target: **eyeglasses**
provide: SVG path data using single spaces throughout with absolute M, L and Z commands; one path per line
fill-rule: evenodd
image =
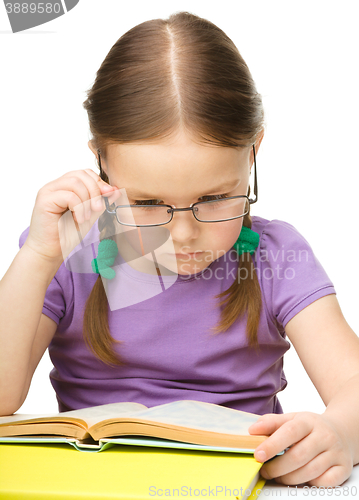
M 172 221 L 174 212 L 178 211 L 187 211 L 191 210 L 196 220 L 206 223 L 221 222 L 232 220 L 243 217 L 249 213 L 249 205 L 257 202 L 258 196 L 255 148 L 253 144 L 254 164 L 254 192 L 255 198 L 251 199 L 246 195 L 241 195 L 206 201 L 197 202 L 186 208 L 174 208 L 170 205 L 117 205 L 114 210 L 110 210 L 108 199 L 104 197 L 107 212 L 116 216 L 118 223 L 128 226 L 137 227 L 144 227 L 159 226 L 167 224 Z

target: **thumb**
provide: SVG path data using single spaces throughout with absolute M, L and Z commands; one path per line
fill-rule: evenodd
M 251 434 L 271 435 L 280 427 L 285 423 L 293 419 L 297 412 L 291 412 L 293 413 L 277 414 L 267 414 L 260 416 L 258 420 L 248 428 L 248 432 Z
M 118 189 L 116 186 L 109 184 L 103 180 L 101 178 L 100 181 L 101 190 L 105 190 L 109 191 L 113 190 Z

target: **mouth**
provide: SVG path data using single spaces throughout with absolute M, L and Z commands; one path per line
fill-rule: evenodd
M 205 252 L 201 251 L 196 251 L 198 252 L 188 253 L 180 253 L 172 254 L 174 253 L 168 254 L 173 256 L 174 255 L 179 259 L 185 259 L 187 260 L 196 257 L 200 256 Z

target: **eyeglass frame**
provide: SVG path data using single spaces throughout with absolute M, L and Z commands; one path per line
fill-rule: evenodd
M 207 204 L 213 202 L 218 202 L 218 200 L 213 200 L 196 202 L 185 208 L 174 208 L 170 205 L 165 204 L 163 205 L 117 205 L 114 210 L 109 210 L 109 203 L 107 197 L 104 197 L 105 202 L 106 206 L 106 212 L 112 215 L 115 215 L 117 220 L 119 224 L 128 226 L 133 227 L 153 227 L 165 225 L 169 223 L 173 220 L 173 216 L 174 212 L 185 211 L 191 210 L 194 217 L 197 221 L 204 223 L 209 223 L 224 222 L 235 219 L 243 217 L 249 213 L 247 212 L 240 216 L 235 217 L 228 219 L 219 220 L 215 221 L 203 221 L 198 219 L 195 214 L 194 207 L 197 205 L 206 203 Z M 167 213 L 171 213 L 171 217 L 169 221 L 159 224 L 145 225 L 127 224 L 119 221 L 117 214 L 117 208 L 130 207 L 140 207 L 154 207 L 159 206 L 164 207 L 168 207 Z M 251 199 L 246 195 L 240 195 L 224 198 L 226 199 L 247 198 L 250 205 L 256 203 L 258 200 L 258 193 L 257 176 L 256 161 L 255 144 L 252 145 L 253 150 L 254 160 L 254 191 L 255 199 Z M 102 170 L 101 165 L 100 155 L 100 151 L 98 149 L 99 164 L 100 170 Z

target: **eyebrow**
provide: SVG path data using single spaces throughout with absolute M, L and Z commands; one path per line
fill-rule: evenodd
M 227 181 L 210 190 L 206 190 L 206 194 L 211 193 L 217 191 L 229 191 L 235 187 L 239 184 L 241 179 L 234 179 L 230 181 Z M 158 199 L 162 199 L 159 196 L 143 192 L 136 190 L 131 190 L 131 188 L 125 188 L 127 193 L 133 198 L 140 197 L 138 198 Z

